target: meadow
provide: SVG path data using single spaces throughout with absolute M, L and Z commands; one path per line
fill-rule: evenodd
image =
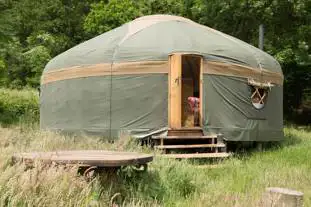
M 0 206 L 111 206 L 112 198 L 118 206 L 261 206 L 263 192 L 266 187 L 282 187 L 294 189 L 304 193 L 304 206 L 311 206 L 311 149 L 311 130 L 307 128 L 300 128 L 288 126 L 284 128 L 285 140 L 278 145 L 259 151 L 249 151 L 245 153 L 240 153 L 228 159 L 221 161 L 218 168 L 199 167 L 207 163 L 188 160 L 179 161 L 171 159 L 159 158 L 156 153 L 154 159 L 150 165 L 147 172 L 136 172 L 129 168 L 113 174 L 109 173 L 98 176 L 90 180 L 78 175 L 75 167 L 70 168 L 54 167 L 47 168 L 37 162 L 34 168 L 25 170 L 24 164 L 12 164 L 11 157 L 14 153 L 19 152 L 82 149 L 101 149 L 135 151 L 149 153 L 154 153 L 147 147 L 143 147 L 130 139 L 121 139 L 112 144 L 106 142 L 102 137 L 88 137 L 68 136 L 46 131 L 40 131 L 38 127 L 38 99 L 35 91 L 15 91 L 11 92 L 3 88 L 0 92 L 1 101 L 0 105 L 2 126 L 0 130 Z

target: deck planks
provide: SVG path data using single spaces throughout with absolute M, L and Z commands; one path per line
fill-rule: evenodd
M 45 163 L 70 164 L 77 164 L 83 166 L 111 167 L 119 167 L 129 165 L 147 164 L 153 160 L 153 156 L 151 155 L 132 152 L 104 151 L 106 150 L 75 150 L 71 151 L 66 151 L 44 152 L 37 152 L 21 153 L 17 153 L 12 156 L 13 162 L 24 161 L 29 164 L 33 163 L 36 159 Z
M 160 149 L 175 149 L 196 148 L 211 148 L 222 147 L 226 147 L 226 145 L 224 144 L 189 144 L 185 145 L 165 145 L 155 146 L 155 148 Z
M 217 136 L 212 135 L 202 136 L 192 135 L 194 136 L 153 136 L 152 139 L 168 139 L 166 140 L 175 139 L 179 140 L 184 139 L 217 139 Z
M 224 158 L 229 157 L 232 155 L 229 153 L 191 153 L 187 154 L 164 154 L 160 156 L 166 158 L 184 159 L 201 158 Z

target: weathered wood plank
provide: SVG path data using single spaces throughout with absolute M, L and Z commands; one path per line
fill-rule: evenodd
M 170 158 L 178 158 L 183 159 L 200 158 L 223 158 L 228 157 L 232 154 L 228 153 L 192 153 L 188 154 L 165 154 L 161 155 L 161 157 Z
M 66 151 L 44 152 L 17 153 L 12 156 L 13 161 L 16 162 L 20 161 L 24 161 L 30 164 L 36 160 L 43 161 L 41 162 L 48 163 L 71 164 L 80 164 L 86 166 L 113 167 L 117 167 L 126 165 L 141 164 L 145 164 L 153 160 L 153 155 L 142 154 L 133 152 L 121 152 L 109 151 L 97 150 L 99 151 L 93 150 L 79 150 L 77 151 Z
M 209 135 L 205 136 L 153 136 L 152 139 L 168 139 L 166 140 L 173 139 L 215 139 L 218 137 L 216 136 L 212 135 Z
M 182 56 L 179 54 L 173 54 L 170 58 L 170 75 L 169 80 L 170 94 L 169 99 L 170 105 L 169 103 L 170 111 L 170 115 L 169 126 L 172 128 L 181 128 L 181 123 L 182 119 L 181 115 L 182 109 L 182 103 L 181 105 L 182 97 L 181 99 L 182 92 L 181 94 L 182 86 Z
M 192 148 L 207 148 L 216 147 L 214 148 L 220 147 L 224 147 L 227 145 L 223 144 L 189 144 L 187 145 L 167 145 L 159 146 L 155 146 L 155 148 L 160 149 L 175 149 Z

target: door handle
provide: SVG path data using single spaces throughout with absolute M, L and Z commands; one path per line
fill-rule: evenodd
M 177 77 L 174 82 L 178 84 L 176 85 L 179 85 L 179 81 L 180 77 Z

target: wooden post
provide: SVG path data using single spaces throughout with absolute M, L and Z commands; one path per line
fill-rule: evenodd
M 265 195 L 263 199 L 264 203 L 263 207 L 302 207 L 303 205 L 303 193 L 289 189 L 283 188 L 272 187 L 266 189 Z
M 258 47 L 262 50 L 263 50 L 264 44 L 264 28 L 262 24 L 260 25 L 259 26 L 259 40 Z

